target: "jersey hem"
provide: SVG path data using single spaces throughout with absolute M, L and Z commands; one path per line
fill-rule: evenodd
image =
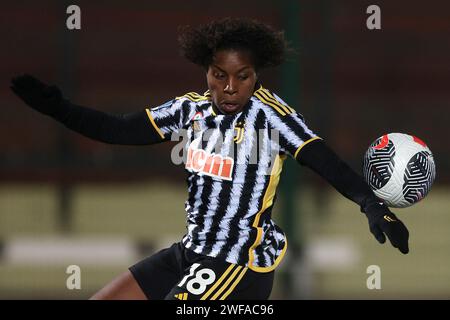
M 284 257 L 284 256 L 286 252 L 288 243 L 287 238 L 285 235 L 285 244 L 280 255 L 276 258 L 274 263 L 270 266 L 266 267 L 261 267 L 248 265 L 248 268 L 253 271 L 260 273 L 265 273 L 273 271 L 280 263 Z

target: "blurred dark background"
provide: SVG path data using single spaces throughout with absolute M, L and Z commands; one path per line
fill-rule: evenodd
M 0 15 L 0 105 L 0 183 L 6 191 L 12 186 L 51 186 L 57 216 L 55 230 L 70 232 L 78 229 L 72 223 L 77 211 L 75 196 L 79 186 L 122 187 L 136 183 L 169 184 L 171 188 L 183 188 L 184 174 L 182 167 L 173 165 L 170 159 L 171 143 L 145 147 L 116 146 L 99 143 L 69 131 L 51 119 L 35 112 L 24 105 L 9 89 L 10 77 L 27 72 L 48 83 L 58 85 L 66 97 L 78 104 L 113 113 L 125 113 L 159 105 L 174 97 L 190 91 L 205 92 L 205 71 L 184 60 L 179 54 L 177 43 L 178 27 L 184 25 L 195 25 L 230 16 L 254 18 L 284 31 L 298 53 L 283 67 L 264 71 L 261 76 L 264 86 L 281 95 L 283 99 L 304 116 L 310 128 L 320 135 L 357 171 L 361 171 L 362 157 L 370 143 L 383 134 L 391 132 L 403 132 L 418 136 L 428 144 L 434 155 L 437 166 L 437 186 L 446 189 L 450 180 L 450 153 L 447 140 L 447 127 L 450 116 L 450 43 L 447 39 L 450 32 L 449 1 L 349 1 L 341 2 L 326 0 L 284 1 L 123 1 L 2 1 Z M 81 30 L 67 30 L 66 25 L 66 7 L 76 3 L 81 9 Z M 381 7 L 381 30 L 368 30 L 366 26 L 366 9 L 371 3 Z M 4 217 L 1 238 L 6 239 L 17 231 L 27 234 L 22 227 L 12 228 Z M 5 196 L 1 214 L 18 215 L 10 196 Z M 301 177 L 318 190 L 324 183 L 308 172 Z M 19 201 L 28 201 L 23 192 L 18 190 Z M 9 297 L 6 288 L 2 296 Z
M 2 148 L 0 163 L 0 178 L 9 180 L 26 179 L 90 179 L 140 179 L 158 176 L 166 178 L 183 174 L 169 162 L 169 145 L 144 148 L 111 146 L 94 142 L 62 129 L 60 125 L 27 109 L 9 90 L 9 80 L 14 74 L 29 73 L 58 86 L 73 102 L 111 112 L 130 112 L 150 106 L 156 106 L 176 96 L 189 91 L 203 92 L 206 88 L 204 71 L 182 59 L 177 48 L 177 30 L 180 25 L 196 25 L 217 18 L 234 16 L 254 18 L 286 30 L 282 2 L 266 1 L 222 2 L 190 1 L 154 1 L 145 3 L 117 1 L 80 1 L 76 2 L 52 1 L 15 1 L 2 4 L 0 32 L 2 41 L 0 90 L 2 107 L 0 141 Z M 379 136 L 388 132 L 404 132 L 419 136 L 431 147 L 437 161 L 439 182 L 448 182 L 450 174 L 446 124 L 449 119 L 450 45 L 446 39 L 450 29 L 448 15 L 450 4 L 444 1 L 432 1 L 426 4 L 419 1 L 381 1 L 382 30 L 367 30 L 366 25 L 368 1 L 347 1 L 343 3 L 323 1 L 299 1 L 298 24 L 297 55 L 292 58 L 298 61 L 300 103 L 292 106 L 304 115 L 310 127 L 329 142 L 356 169 L 360 168 L 361 156 L 369 144 Z M 82 30 L 69 31 L 65 26 L 67 4 L 80 5 L 82 13 Z M 262 77 L 265 86 L 276 92 L 281 92 L 280 68 L 263 72 Z M 60 167 L 71 168 L 61 172 Z

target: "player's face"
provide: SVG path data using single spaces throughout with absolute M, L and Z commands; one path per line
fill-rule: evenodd
M 211 94 L 212 100 L 215 105 L 222 113 L 229 114 L 234 114 L 240 112 L 252 96 L 257 79 L 256 73 L 250 53 L 245 51 L 227 50 L 220 50 L 214 55 L 213 60 L 208 69 L 207 76 L 208 87 Z

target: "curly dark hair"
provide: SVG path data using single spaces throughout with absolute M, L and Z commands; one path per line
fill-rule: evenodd
M 225 49 L 246 50 L 251 53 L 256 71 L 262 68 L 277 66 L 285 60 L 285 53 L 290 50 L 285 39 L 283 31 L 276 31 L 271 27 L 255 20 L 236 18 L 226 18 L 193 28 L 189 26 L 182 27 L 180 35 L 178 39 L 180 46 L 182 55 L 190 61 L 207 69 L 212 62 L 214 54 L 219 50 Z

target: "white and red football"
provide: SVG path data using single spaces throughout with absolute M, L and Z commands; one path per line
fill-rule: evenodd
M 363 174 L 366 181 L 378 197 L 391 207 L 402 208 L 410 206 L 424 198 L 428 194 L 435 179 L 436 171 L 434 160 L 432 153 L 426 144 L 420 139 L 414 136 L 402 133 L 389 133 L 380 137 L 373 142 L 368 149 L 364 157 Z

